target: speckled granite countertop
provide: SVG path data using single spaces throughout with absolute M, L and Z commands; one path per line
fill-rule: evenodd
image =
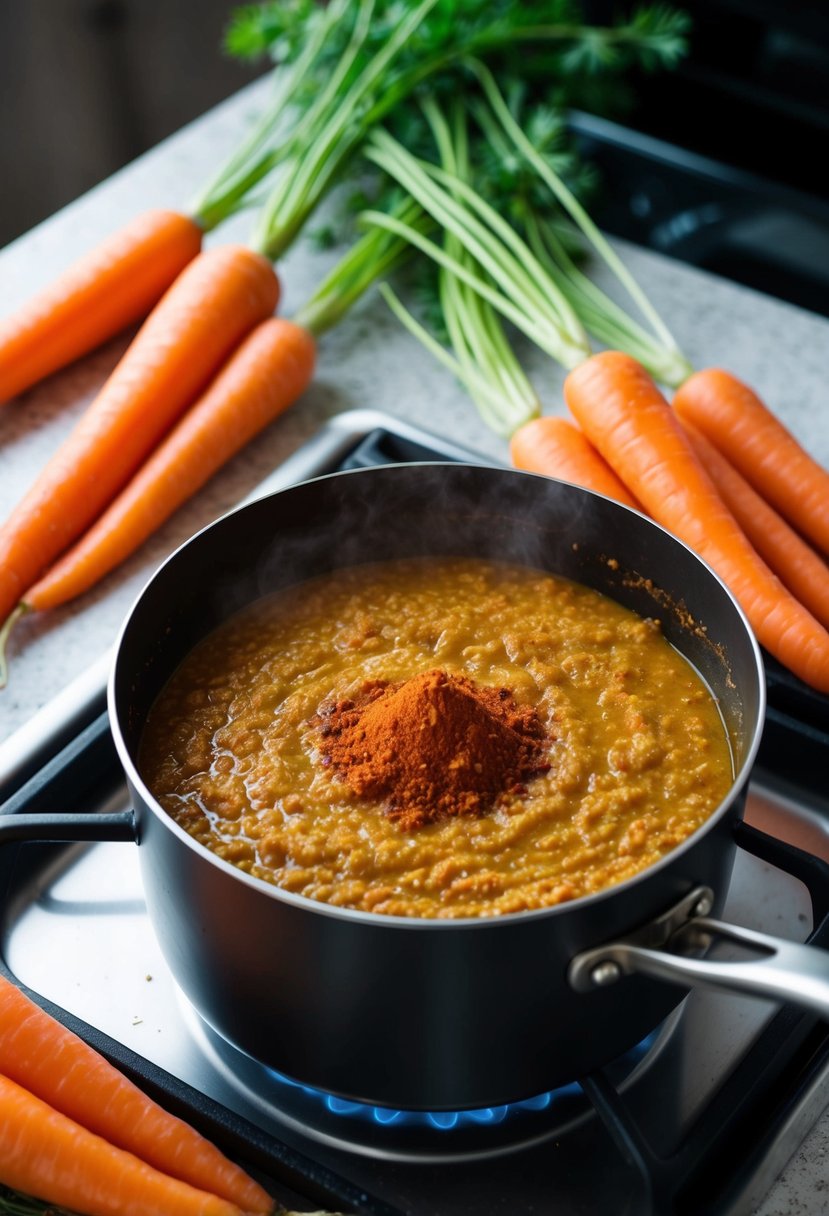
M 6 738 L 109 648 L 131 603 L 160 560 L 187 537 L 238 501 L 336 412 L 366 406 L 384 410 L 506 462 L 507 444 L 486 429 L 462 389 L 405 333 L 377 298 L 364 301 L 343 325 L 322 340 L 316 382 L 301 402 L 228 466 L 127 563 L 76 604 L 18 625 L 9 647 L 10 681 L 0 696 L 0 742 Z M 819 460 L 829 465 L 829 407 L 826 390 L 829 321 L 634 247 L 621 246 L 624 257 L 694 365 L 723 365 L 753 384 Z M 236 143 L 246 119 L 260 107 L 264 87 L 257 83 L 168 140 L 0 253 L 0 312 L 10 310 L 108 232 L 148 206 L 186 208 L 189 198 Z M 126 338 L 119 339 L 0 410 L 0 514 L 5 515 L 83 411 L 125 348 Z M 829 1176 L 829 1118 L 825 1115 L 766 1200 L 758 1216 L 824 1216 L 828 1192 L 816 1190 L 815 1179 Z M 304 300 L 336 257 L 300 243 L 279 268 L 284 290 L 281 311 L 288 315 Z M 563 412 L 560 389 L 563 373 L 538 357 L 528 364 L 548 412 Z M 251 220 L 243 215 L 225 225 L 210 241 L 246 240 Z

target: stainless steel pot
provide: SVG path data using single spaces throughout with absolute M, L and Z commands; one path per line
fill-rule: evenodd
M 438 1110 L 500 1104 L 537 1093 L 584 1075 L 638 1043 L 676 1006 L 691 985 L 703 984 L 798 1001 L 829 1017 L 829 953 L 722 925 L 711 918 L 724 903 L 736 847 L 733 838 L 763 725 L 765 680 L 758 648 L 744 617 L 724 586 L 689 549 L 638 513 L 570 485 L 509 470 L 429 464 L 377 468 L 322 477 L 242 507 L 198 534 L 166 562 L 143 591 L 123 627 L 109 689 L 112 729 L 135 804 L 135 826 L 150 917 L 173 975 L 202 1018 L 241 1050 L 302 1082 L 354 1099 L 405 1108 Z M 230 614 L 259 596 L 338 567 L 405 555 L 481 555 L 546 568 L 598 589 L 644 615 L 659 615 L 667 637 L 700 671 L 717 697 L 734 747 L 736 774 L 730 794 L 702 828 L 664 859 L 636 877 L 598 894 L 552 908 L 491 919 L 409 920 L 340 909 L 295 896 L 249 876 L 202 848 L 166 815 L 145 786 L 135 760 L 148 710 L 172 671 L 192 647 Z M 758 956 L 743 963 L 701 959 L 701 946 L 718 936 L 736 937 Z

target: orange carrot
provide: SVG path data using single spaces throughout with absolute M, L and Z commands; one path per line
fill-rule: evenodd
M 696 426 L 727 458 L 763 497 L 800 532 L 829 555 L 829 472 L 808 455 L 797 441 L 753 391 L 734 376 L 720 369 L 706 369 L 692 375 L 674 395 L 673 405 L 680 417 Z
M 513 434 L 510 444 L 510 452 L 513 465 L 517 468 L 561 479 L 605 495 L 626 505 L 640 509 L 638 504 L 608 464 L 579 429 L 566 419 L 553 416 L 545 416 L 526 423 Z
M 224 246 L 200 254 L 183 272 L 157 305 L 93 403 L 0 530 L 0 621 L 5 619 L 18 600 L 59 554 L 81 535 L 122 488 L 152 449 L 203 389 L 234 348 L 253 327 L 272 313 L 279 295 L 278 280 L 269 262 L 242 246 Z
M 0 1180 L 6 1185 L 52 1204 L 56 1204 L 85 1216 L 233 1216 L 242 1216 L 237 1205 L 169 1177 L 82 1127 L 12 1081 L 0 1075 Z
M 708 473 L 725 503 L 760 556 L 795 596 L 825 627 L 829 628 L 829 566 L 751 486 L 733 466 L 705 436 L 688 422 L 684 422 L 683 427 L 701 463 Z
M 189 1125 L 161 1108 L 93 1049 L 31 1001 L 11 983 L 0 976 L 0 1073 L 76 1124 L 147 1163 L 156 1170 L 200 1190 L 207 1191 L 246 1212 L 265 1213 L 273 1211 L 273 1202 L 260 1186 Z M 17 1189 L 28 1190 L 22 1182 Z M 6 1178 L 8 1185 L 19 1185 Z
M 198 402 L 194 404 L 90 530 L 25 594 L 25 604 L 29 609 L 42 610 L 57 606 L 83 593 L 133 552 L 171 513 L 200 488 L 222 465 L 298 398 L 312 379 L 316 344 L 308 331 L 284 319 L 272 318 L 259 325 L 243 342 Z
M 754 550 L 700 464 L 675 414 L 641 365 L 621 352 L 607 351 L 590 358 L 568 375 L 564 385 L 565 400 L 585 433 L 648 512 L 656 520 L 679 537 L 712 566 L 737 598 L 761 643 L 795 674 L 821 691 L 829 692 L 829 634 L 785 588 Z
M 194 220 L 173 211 L 155 210 L 144 212 L 67 268 L 58 278 L 0 322 L 0 404 L 22 392 L 46 376 L 86 354 L 129 325 L 143 319 L 201 248 L 202 230 Z

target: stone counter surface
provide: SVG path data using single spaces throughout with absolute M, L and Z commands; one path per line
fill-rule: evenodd
M 66 608 L 20 621 L 8 646 L 9 684 L 0 694 L 0 743 L 112 645 L 128 608 L 161 560 L 194 532 L 230 508 L 335 414 L 358 406 L 381 409 L 506 462 L 507 441 L 488 431 L 461 387 L 404 331 L 377 296 L 364 300 L 338 328 L 321 339 L 316 381 L 300 402 L 235 459 L 137 553 L 93 591 Z M 623 256 L 695 366 L 721 365 L 750 382 L 819 461 L 829 464 L 829 404 L 826 391 L 829 333 L 827 320 L 640 249 L 620 244 Z M 264 96 L 262 82 L 247 88 L 0 252 L 0 315 L 10 311 L 106 234 L 149 206 L 186 209 L 189 200 L 236 144 L 248 118 L 258 111 Z M 124 336 L 0 409 L 0 517 L 5 517 L 90 402 L 128 344 Z M 829 1177 L 829 1118 L 824 1117 L 764 1203 L 759 1216 L 819 1216 L 827 1211 L 827 1191 L 815 1192 L 814 1179 Z M 338 254 L 320 253 L 304 240 L 278 266 L 284 292 L 279 310 L 287 316 L 306 299 Z M 565 413 L 561 395 L 562 371 L 544 358 L 531 354 L 527 365 L 548 413 Z M 246 241 L 252 224 L 249 214 L 226 223 L 208 242 Z M 6 190 L 14 187 L 13 166 L 6 176 Z

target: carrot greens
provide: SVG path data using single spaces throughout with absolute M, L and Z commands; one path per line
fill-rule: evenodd
M 356 241 L 295 318 L 317 334 L 339 321 L 367 288 L 411 259 L 434 264 L 432 325 L 422 323 L 386 282 L 379 289 L 397 318 L 465 385 L 488 425 L 507 436 L 539 411 L 538 398 L 513 349 L 511 331 L 516 330 L 568 370 L 590 355 L 588 333 L 603 343 L 630 351 L 661 382 L 676 386 L 691 370 L 669 331 L 616 252 L 591 219 L 581 197 L 590 192 L 594 175 L 580 160 L 567 134 L 565 105 L 578 93 L 578 72 L 598 74 L 629 64 L 635 39 L 640 64 L 671 63 L 682 51 L 683 18 L 662 9 L 641 10 L 622 31 L 566 24 L 563 6 L 557 4 L 559 23 L 538 20 L 543 5 L 515 5 L 464 37 L 462 50 L 452 41 L 441 46 L 446 62 L 427 90 L 415 88 L 406 105 L 387 106 L 408 81 L 407 46 L 394 61 L 397 87 L 367 111 L 372 123 L 357 123 L 349 156 L 359 148 L 357 170 L 364 178 L 366 160 L 380 175 L 373 179 L 375 198 L 361 208 L 356 223 L 369 231 Z M 315 159 L 312 155 L 273 196 L 260 224 L 257 244 L 274 254 L 287 218 L 303 191 L 302 179 L 313 181 Z M 537 40 L 520 73 L 502 57 L 499 78 L 475 53 L 498 24 L 507 47 L 531 35 Z M 589 255 L 604 262 L 638 314 L 638 319 L 600 288 L 580 264 Z M 557 71 L 540 101 L 532 94 L 538 39 L 562 39 L 562 46 L 542 46 L 540 60 Z M 451 8 L 457 17 L 467 6 L 428 3 L 417 36 L 428 40 L 429 24 Z M 348 114 L 336 117 L 339 131 L 350 129 Z
M 538 398 L 513 351 L 507 327 L 515 328 L 568 369 L 590 354 L 585 326 L 605 341 L 620 333 L 653 372 L 678 383 L 681 357 L 666 330 L 653 337 L 596 289 L 574 260 L 580 227 L 609 262 L 613 255 L 575 197 L 589 174 L 559 139 L 565 105 L 577 97 L 585 81 L 616 80 L 634 64 L 647 70 L 673 65 L 685 51 L 686 16 L 660 5 L 637 9 L 627 20 L 605 28 L 588 25 L 570 0 L 498 0 L 485 7 L 476 0 L 424 0 L 408 7 L 391 0 L 332 0 L 324 15 L 308 0 L 256 5 L 238 10 L 227 37 L 232 53 L 246 57 L 271 53 L 288 77 L 272 106 L 287 133 L 274 143 L 255 131 L 206 206 L 221 207 L 254 179 L 274 174 L 251 243 L 273 260 L 286 251 L 349 165 L 364 173 L 366 157 L 382 175 L 378 201 L 362 210 L 358 222 L 369 229 L 356 241 L 294 318 L 316 335 L 337 324 L 369 286 L 420 253 L 436 264 L 441 337 L 432 336 L 385 284 L 381 290 L 401 321 L 464 383 L 488 424 L 505 435 L 539 412 Z M 515 122 L 484 61 L 523 86 L 543 90 L 546 104 L 529 107 L 528 135 Z M 497 182 L 508 164 L 533 185 L 521 197 L 527 222 L 515 224 Z M 615 271 L 656 329 L 657 319 L 616 258 Z M 459 113 L 464 104 L 478 119 L 474 156 Z M 452 131 L 436 98 L 453 98 Z M 412 152 L 424 146 L 424 133 L 440 164 Z
M 508 435 L 541 411 L 536 392 L 513 351 L 498 313 L 472 286 L 443 267 L 439 273 L 439 300 L 448 337 L 460 363 L 460 375 L 484 419 L 492 427 Z M 451 127 L 437 104 L 431 98 L 424 101 L 424 111 L 445 169 L 467 184 L 472 181 L 469 137 L 464 112 L 459 104 L 453 105 Z M 474 269 L 474 257 L 457 232 L 446 231 L 443 242 L 446 253 L 468 269 Z M 487 392 L 476 389 L 471 377 L 483 373 Z M 496 396 L 493 410 L 487 399 L 494 389 Z
M 440 264 L 443 278 L 448 273 L 484 298 L 564 367 L 572 367 L 586 354 L 586 339 L 576 337 L 586 329 L 605 344 L 629 351 L 659 380 L 671 386 L 681 383 L 692 370 L 664 323 L 620 258 L 552 164 L 530 142 L 507 105 L 491 74 L 479 64 L 473 66 L 485 92 L 485 99 L 472 99 L 471 109 L 489 147 L 504 160 L 517 152 L 537 176 L 549 196 L 541 203 L 528 191 L 519 204 L 513 225 L 502 219 L 506 206 L 491 205 L 484 196 L 493 193 L 493 174 L 479 175 L 474 184 L 447 170 L 447 136 L 441 136 L 434 101 L 425 106 L 442 152 L 443 168 L 414 158 L 380 129 L 368 140 L 366 156 L 412 193 L 448 234 L 452 232 L 459 241 L 454 257 L 445 243 L 442 249 L 372 210 L 363 214 L 363 221 L 393 229 Z M 646 326 L 634 319 L 580 268 L 569 248 L 586 245 L 605 262 L 644 318 Z M 480 269 L 529 316 L 523 319 L 495 299 L 492 287 L 468 268 L 468 253 L 473 255 Z M 540 335 L 538 323 L 550 306 L 556 311 L 564 340 L 560 345 L 551 341 L 549 323 Z M 468 251 L 465 261 L 457 259 L 458 248 Z
M 616 77 L 635 64 L 647 69 L 672 65 L 684 53 L 687 16 L 661 5 L 638 8 L 628 20 L 604 27 L 588 25 L 570 0 L 495 0 L 484 6 L 477 0 L 422 0 L 414 6 L 390 0 L 334 0 L 324 15 L 306 0 L 243 7 L 236 14 L 227 40 L 232 53 L 249 58 L 268 53 L 276 57 L 289 82 L 273 104 L 279 115 L 288 115 L 288 135 L 253 135 L 249 152 L 243 151 L 200 206 L 200 214 L 223 208 L 242 187 L 246 190 L 275 170 L 274 179 L 253 236 L 257 249 L 273 258 L 279 257 L 299 233 L 324 196 L 338 181 L 371 130 L 394 114 L 411 115 L 417 92 L 426 88 L 462 95 L 476 84 L 461 64 L 471 57 L 496 65 L 519 64 L 523 77 L 550 92 L 576 91 L 579 82 L 595 76 Z
M 554 359 L 571 368 L 590 352 L 578 317 L 550 277 L 538 273 L 539 265 L 518 233 L 463 179 L 429 162 L 414 157 L 388 133 L 379 129 L 371 137 L 366 156 L 405 187 L 448 233 L 452 233 L 476 261 L 473 267 L 458 259 L 449 250 L 380 211 L 364 211 L 362 220 L 397 232 L 475 291 Z
M 438 293 L 442 319 L 455 357 L 450 355 L 411 315 L 387 286 L 381 288 L 386 301 L 401 321 L 437 358 L 451 369 L 466 388 L 486 423 L 495 430 L 507 435 L 539 413 L 539 402 L 534 389 L 512 349 L 496 306 L 472 285 L 477 267 L 468 243 L 455 228 L 444 229 L 443 251 L 447 260 L 441 266 L 438 278 Z M 463 183 L 469 184 L 471 177 L 469 138 L 461 105 L 453 106 L 451 127 L 433 99 L 424 102 L 424 110 L 445 170 Z M 573 337 L 580 342 L 583 337 L 576 322 L 572 327 Z
M 421 101 L 421 127 L 408 120 L 408 142 L 428 154 L 416 155 L 383 126 L 371 132 L 362 155 L 382 173 L 378 201 L 359 212 L 358 223 L 370 231 L 352 246 L 296 318 L 317 332 L 338 321 L 367 287 L 415 253 L 436 267 L 437 335 L 417 318 L 386 282 L 380 292 L 401 323 L 465 386 L 488 426 L 508 436 L 540 410 L 537 396 L 513 349 L 509 329 L 517 330 L 567 370 L 590 355 L 587 330 L 602 341 L 629 351 L 663 383 L 678 384 L 691 370 L 675 342 L 626 268 L 592 221 L 563 174 L 583 187 L 587 174 L 561 137 L 562 124 L 550 106 L 532 107 L 522 116 L 524 127 L 544 136 L 525 153 L 523 130 L 487 71 L 476 63 L 472 71 L 486 91 L 451 103 L 447 111 L 431 96 Z M 588 241 L 608 264 L 644 317 L 643 325 L 607 296 L 577 264 Z M 474 131 L 468 131 L 466 111 L 475 115 Z
M 401 266 L 411 255 L 412 249 L 405 239 L 390 231 L 375 226 L 353 243 L 300 309 L 294 315 L 294 320 L 317 336 L 338 324 L 357 301 L 376 280 Z M 392 220 L 410 229 L 424 233 L 435 226 L 416 201 L 401 191 L 393 191 L 387 201 L 388 213 Z

